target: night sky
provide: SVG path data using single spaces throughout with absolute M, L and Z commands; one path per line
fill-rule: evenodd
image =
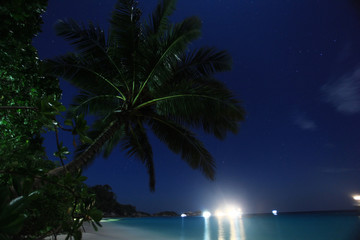
M 273 209 L 283 211 L 354 209 L 351 194 L 360 192 L 360 11 L 348 0 L 304 0 L 300 1 L 284 0 L 180 0 L 172 20 L 177 21 L 196 14 L 203 20 L 203 35 L 190 47 L 211 46 L 228 50 L 233 58 L 233 70 L 218 75 L 243 103 L 247 113 L 246 121 L 242 123 L 240 132 L 236 135 L 229 134 L 225 141 L 220 141 L 199 132 L 201 138 L 216 160 L 217 166 L 216 181 L 210 182 L 199 171 L 193 170 L 176 155 L 172 153 L 159 141 L 152 137 L 157 185 L 155 193 L 151 193 L 148 186 L 148 177 L 145 167 L 136 160 L 129 159 L 120 151 L 114 151 L 108 159 L 99 158 L 84 172 L 89 185 L 108 184 L 113 188 L 119 202 L 135 205 L 139 211 L 155 212 L 172 209 L 180 213 L 191 210 L 214 210 L 222 204 L 237 204 L 247 213 L 269 212 Z M 72 50 L 69 44 L 55 35 L 53 26 L 57 19 L 71 18 L 83 22 L 93 21 L 106 30 L 115 0 L 49 0 L 48 10 L 43 16 L 43 32 L 33 41 L 42 59 L 50 58 Z M 67 106 L 77 91 L 61 79 L 60 84 L 63 91 L 63 103 Z M 146 19 L 158 0 L 142 0 L 139 4 Z M 47 134 L 45 145 L 52 159 L 56 160 L 51 154 L 56 148 L 54 134 Z M 71 136 L 62 138 L 71 148 Z

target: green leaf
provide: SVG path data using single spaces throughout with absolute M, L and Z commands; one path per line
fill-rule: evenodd
M 88 214 L 95 222 L 99 222 L 102 218 L 103 214 L 102 211 L 99 210 L 95 208 L 92 208 L 88 213 Z
M 93 140 L 87 136 L 82 134 L 80 134 L 80 141 L 84 144 L 89 144 L 93 143 Z
M 87 180 L 87 177 L 85 176 L 80 176 L 78 179 L 78 181 L 83 182 Z
M 22 229 L 23 223 L 27 216 L 24 214 L 24 210 L 27 199 L 22 196 L 14 199 L 7 203 L 7 199 L 9 199 L 10 195 L 9 190 L 5 187 L 0 187 L 0 194 L 2 201 L 0 207 L 0 233 L 12 235 L 18 233 Z
M 64 159 L 66 159 L 66 155 L 68 155 L 70 153 L 67 147 L 62 145 L 64 144 L 61 141 L 59 145 L 58 151 L 54 153 L 54 156 Z
M 70 119 L 66 119 L 64 122 L 64 124 L 69 126 L 73 126 L 73 121 Z

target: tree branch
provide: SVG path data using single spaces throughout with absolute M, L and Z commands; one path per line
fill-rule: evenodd
M 66 171 L 63 159 L 62 159 L 60 151 L 61 151 L 60 146 L 59 137 L 58 130 L 58 129 L 55 125 L 55 127 L 56 143 L 58 151 L 59 151 L 59 158 L 61 162 L 62 166 L 64 169 L 64 171 Z
M 57 125 L 61 130 L 71 132 L 74 130 L 72 129 L 66 128 L 62 126 L 58 121 L 57 124 Z

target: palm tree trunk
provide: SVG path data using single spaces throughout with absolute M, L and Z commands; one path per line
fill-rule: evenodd
M 87 165 L 87 164 L 99 151 L 104 144 L 113 136 L 120 124 L 119 120 L 114 120 L 116 121 L 111 122 L 109 126 L 102 132 L 86 150 L 80 155 L 71 162 L 67 164 L 63 167 L 58 167 L 49 171 L 47 175 L 53 175 L 57 176 L 62 174 L 66 172 L 66 171 L 73 172 L 82 168 Z

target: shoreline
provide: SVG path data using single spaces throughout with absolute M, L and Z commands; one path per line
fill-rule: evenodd
M 155 232 L 140 228 L 141 227 L 126 226 L 118 223 L 121 219 L 125 219 L 130 217 L 122 217 L 118 218 L 117 217 L 113 218 L 106 218 L 101 221 L 102 227 L 98 227 L 98 231 L 95 231 L 92 226 L 88 223 L 83 223 L 84 230 L 82 233 L 82 240 L 111 240 L 115 239 L 120 240 L 141 240 L 146 239 L 167 240 L 171 240 L 178 239 L 171 236 L 167 236 L 163 233 Z M 329 214 L 337 214 L 354 215 L 359 215 L 359 211 L 347 210 L 349 211 L 319 211 L 297 212 L 284 212 L 279 214 L 287 216 L 285 215 L 318 214 L 326 215 Z M 243 217 L 248 218 L 259 216 L 272 216 L 272 214 L 266 213 L 258 214 L 244 214 Z M 66 235 L 58 235 L 57 238 L 59 240 L 65 240 Z M 47 237 L 46 240 L 50 240 L 55 239 L 52 237 Z M 154 217 L 157 218 L 169 218 L 167 217 Z M 152 218 L 150 217 L 144 217 L 147 218 Z
M 86 230 L 82 232 L 82 239 L 85 240 L 130 240 L 128 239 L 135 240 L 140 240 L 147 239 L 155 234 L 154 233 L 140 228 L 134 227 L 123 226 L 110 221 L 109 222 L 101 222 L 102 227 L 98 227 L 98 231 L 95 231 L 92 226 L 88 223 L 84 223 L 83 227 Z M 156 238 L 151 238 L 154 239 L 163 240 L 167 240 L 170 238 L 165 236 L 160 236 L 156 233 Z M 58 235 L 57 238 L 59 240 L 65 240 L 66 235 Z M 55 239 L 52 237 L 47 237 L 46 240 L 50 240 Z
M 315 214 L 347 214 L 360 215 L 360 208 L 358 209 L 334 210 L 318 210 L 298 211 L 287 211 L 281 212 L 283 211 L 278 211 L 278 214 L 284 215 L 288 215 Z M 162 215 L 156 216 L 158 215 L 142 216 L 118 216 L 114 215 L 110 216 L 106 215 L 103 218 L 103 220 L 110 219 L 132 218 L 149 218 L 176 217 L 181 217 L 181 215 Z M 261 212 L 259 213 L 243 213 L 242 216 L 244 217 L 249 216 L 249 217 L 253 216 L 274 215 L 270 212 Z M 197 215 L 187 216 L 188 217 L 202 217 L 202 213 Z
M 126 218 L 113 218 L 101 222 L 101 226 L 96 232 L 88 222 L 83 224 L 84 229 L 82 239 L 87 240 L 111 240 L 115 239 L 120 240 L 141 240 L 145 239 L 152 240 L 166 240 L 185 239 L 189 240 L 202 239 L 210 239 L 211 231 L 204 228 L 203 222 L 196 221 L 197 225 L 201 230 L 193 232 L 194 229 L 188 229 L 184 232 L 179 233 L 167 228 L 157 228 L 151 229 L 148 227 L 143 229 L 141 224 L 128 224 Z M 242 225 L 242 232 L 247 233 L 249 237 L 254 234 L 261 236 L 267 236 L 269 229 L 275 229 L 274 233 L 281 235 L 282 231 L 278 231 L 279 229 L 269 227 L 275 227 L 274 223 L 278 224 L 280 223 L 284 230 L 294 228 L 287 233 L 290 237 L 294 234 L 305 234 L 303 239 L 311 239 L 309 234 L 316 230 L 316 236 L 327 236 L 333 234 L 348 234 L 346 235 L 357 234 L 353 230 L 358 228 L 359 223 L 357 217 L 353 218 L 358 214 L 353 214 L 353 211 L 346 211 L 344 216 L 337 217 L 337 211 L 333 211 L 330 220 L 326 222 L 333 231 L 329 233 L 327 226 L 321 224 L 314 229 L 314 223 L 319 223 L 323 222 L 324 218 L 320 218 L 312 214 L 321 212 L 317 211 L 315 212 L 306 212 L 308 218 L 304 218 L 300 216 L 300 218 L 283 218 L 273 217 L 274 221 L 268 221 L 267 214 L 260 214 L 266 218 L 259 218 L 260 225 L 268 222 L 268 227 L 262 228 L 262 232 L 258 233 L 258 231 L 251 228 L 246 228 Z M 259 214 L 253 215 L 245 215 L 245 220 L 249 223 L 257 222 L 257 218 L 251 218 L 251 216 L 259 216 Z M 226 231 L 224 236 L 232 235 L 241 236 L 237 227 L 234 231 Z M 67 236 L 58 234 L 57 239 L 64 240 Z M 338 222 L 340 218 L 341 221 L 351 219 L 350 226 L 348 223 Z M 214 228 L 219 235 L 222 231 L 219 226 Z M 191 220 L 185 226 L 191 226 L 195 221 Z M 323 215 L 327 216 L 330 211 L 323 211 Z M 288 219 L 298 219 L 295 221 L 291 221 L 289 226 Z M 47 240 L 55 239 L 48 236 Z M 125 219 L 124 224 L 121 224 L 122 219 Z M 302 232 L 307 228 L 309 231 Z M 294 213 L 298 216 L 302 214 Z M 340 240 L 345 238 L 336 238 Z M 352 221 L 357 218 L 356 222 Z M 217 222 L 216 218 L 213 222 Z M 311 221 L 308 221 L 309 217 Z M 228 226 L 231 228 L 231 224 Z M 237 228 L 238 232 L 235 231 Z M 287 214 L 282 214 L 286 216 Z

